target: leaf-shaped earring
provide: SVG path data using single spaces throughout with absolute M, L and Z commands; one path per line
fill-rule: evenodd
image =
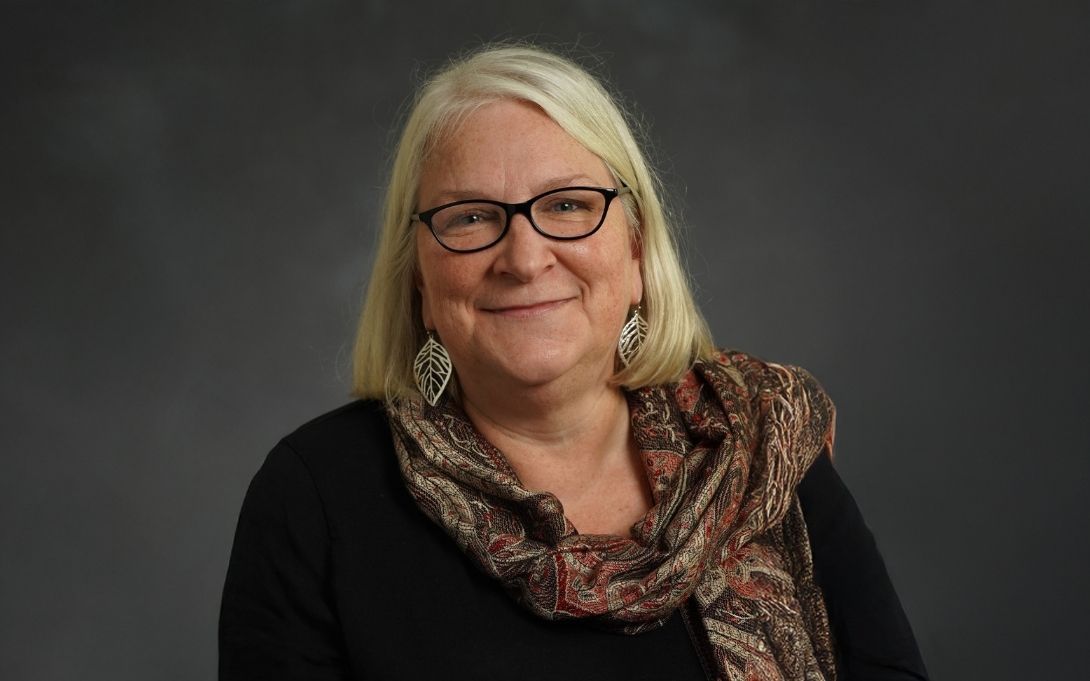
M 649 326 L 646 320 L 640 315 L 640 307 L 638 304 L 622 328 L 618 343 L 618 351 L 621 361 L 627 368 L 640 350 L 649 330 Z
M 452 375 L 452 363 L 449 355 L 443 345 L 436 340 L 433 332 L 428 330 L 428 339 L 415 357 L 413 368 L 414 377 L 418 388 L 429 405 L 435 406 L 442 395 Z

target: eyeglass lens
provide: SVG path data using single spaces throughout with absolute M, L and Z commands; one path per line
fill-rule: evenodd
M 541 196 L 531 204 L 530 209 L 532 220 L 537 229 L 548 236 L 564 239 L 578 238 L 594 231 L 602 222 L 607 204 L 607 197 L 598 191 L 579 189 L 565 189 Z M 457 250 L 474 250 L 490 245 L 500 238 L 506 228 L 507 214 L 503 207 L 485 202 L 467 202 L 447 207 L 434 214 L 431 219 L 432 230 L 437 238 L 447 247 Z

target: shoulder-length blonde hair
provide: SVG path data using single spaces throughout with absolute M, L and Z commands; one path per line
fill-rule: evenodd
M 414 356 L 425 341 L 420 298 L 415 283 L 417 256 L 410 216 L 414 212 L 421 168 L 431 151 L 477 108 L 501 99 L 522 100 L 536 105 L 583 146 L 603 160 L 617 180 L 633 190 L 623 198 L 626 215 L 639 245 L 644 291 L 641 310 L 649 325 L 648 337 L 631 364 L 614 374 L 614 383 L 631 389 L 678 380 L 695 359 L 707 356 L 713 349 L 707 324 L 694 303 L 687 278 L 679 262 L 673 231 L 659 198 L 659 184 L 635 140 L 626 115 L 598 80 L 572 61 L 531 45 L 488 46 L 450 64 L 427 80 L 418 91 L 396 149 L 385 200 L 382 231 L 358 327 L 353 357 L 353 392 L 356 396 L 392 400 L 418 394 L 412 371 Z

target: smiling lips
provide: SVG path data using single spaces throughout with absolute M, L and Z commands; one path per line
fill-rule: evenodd
M 489 307 L 481 308 L 486 312 L 512 318 L 526 318 L 538 316 L 546 314 L 560 307 L 574 298 L 563 298 L 535 303 L 527 305 L 520 305 Z

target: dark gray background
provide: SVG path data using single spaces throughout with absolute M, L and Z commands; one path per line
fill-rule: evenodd
M 1078 5 L 917 2 L 681 2 L 403 3 L 5 2 L 0 27 L 2 139 L 2 423 L 5 451 L 0 461 L 0 677 L 7 679 L 196 679 L 214 676 L 218 600 L 235 520 L 246 485 L 269 447 L 290 428 L 347 400 L 348 349 L 372 248 L 392 127 L 421 70 L 479 39 L 527 36 L 568 43 L 603 59 L 605 72 L 651 125 L 654 154 L 686 225 L 685 254 L 719 343 L 810 368 L 839 403 L 838 465 L 874 529 L 935 679 L 1075 678 L 1085 676 L 1087 536 L 1087 303 L 1088 13 Z

